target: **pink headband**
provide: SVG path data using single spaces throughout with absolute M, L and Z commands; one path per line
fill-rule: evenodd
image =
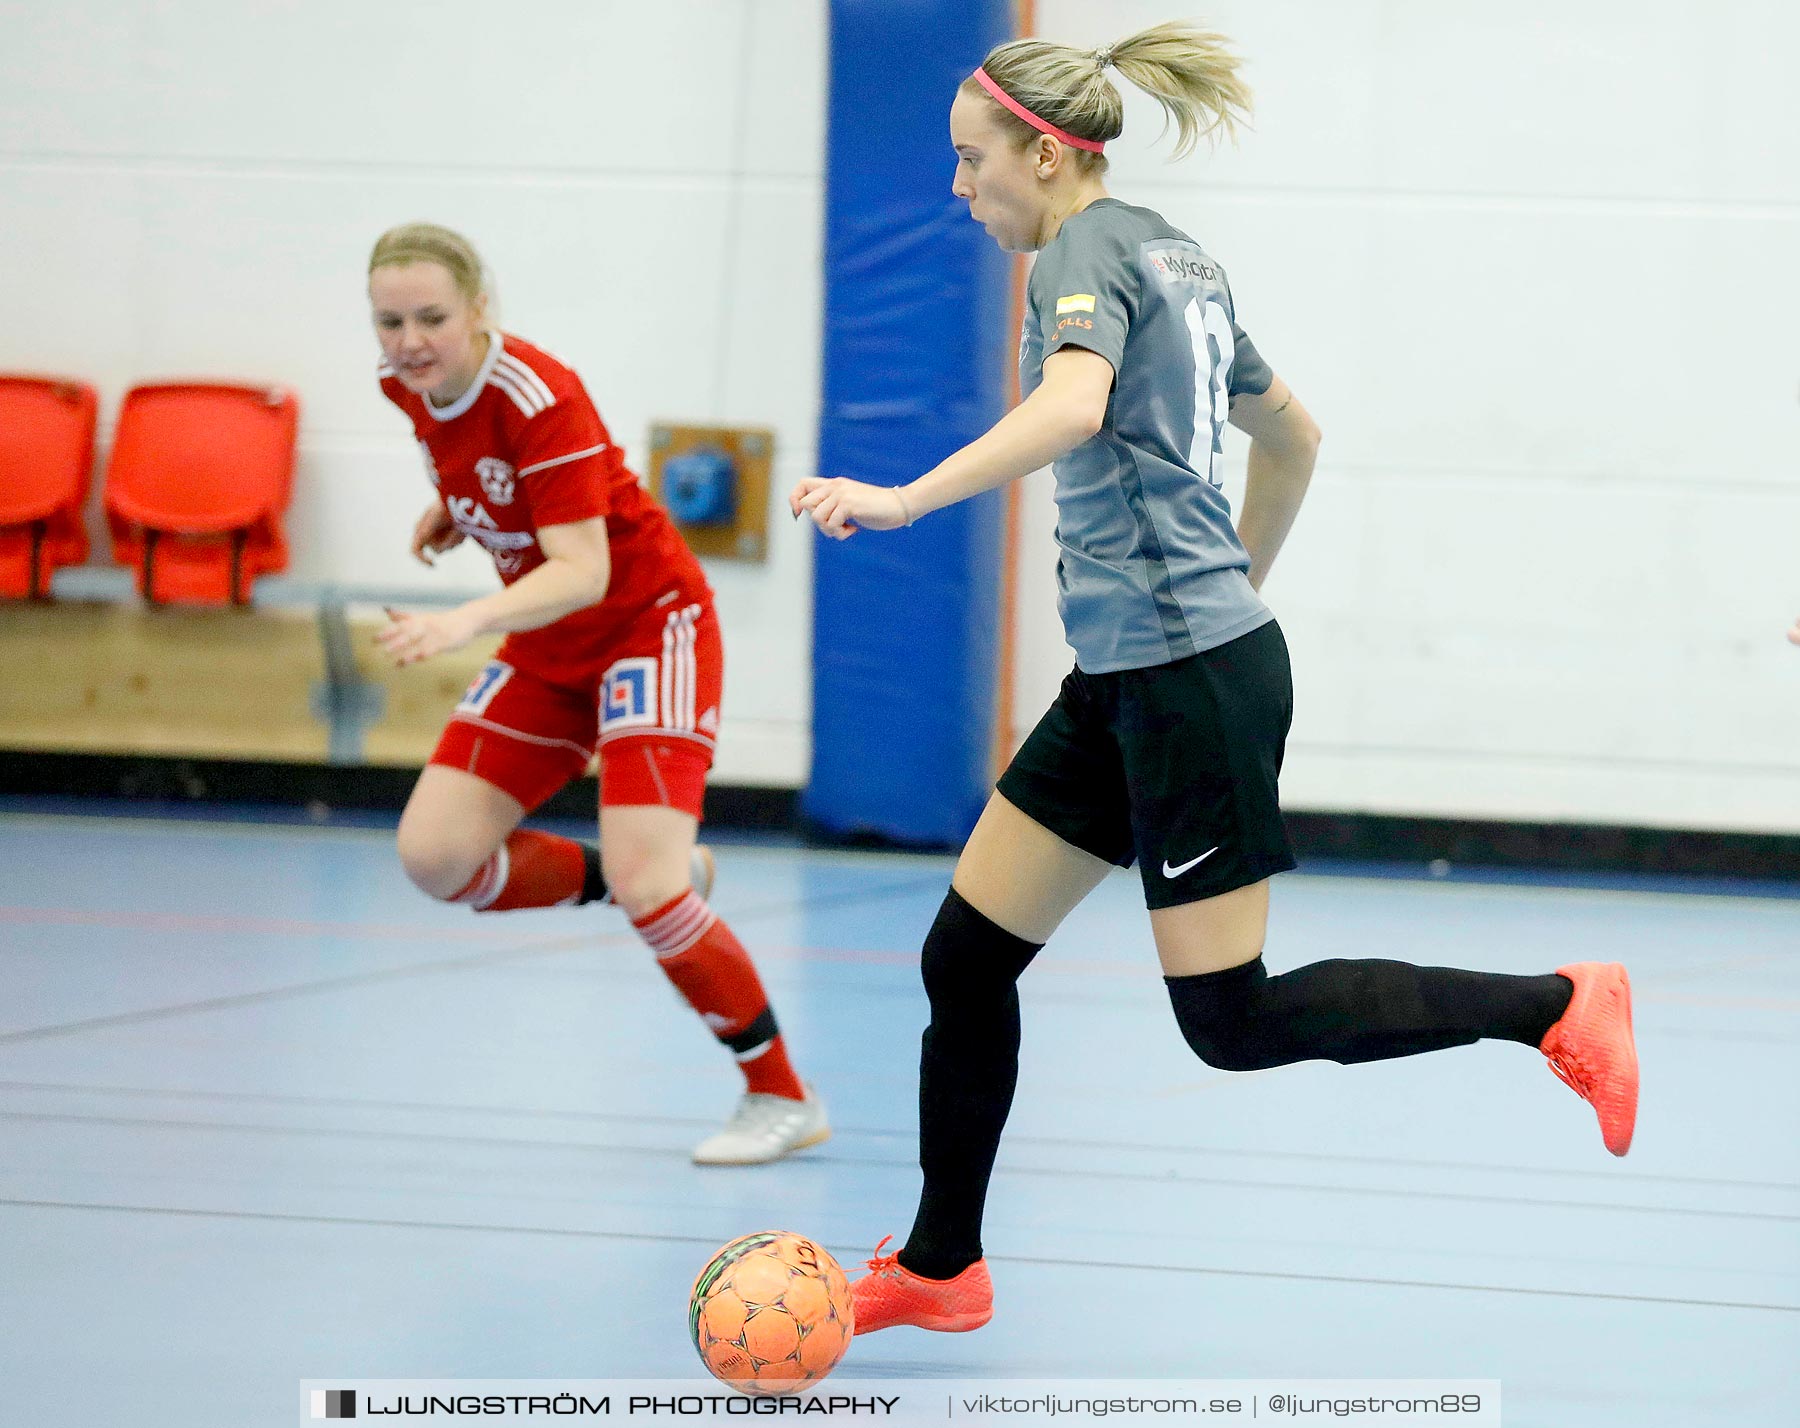
M 1104 142 L 1080 138 L 1057 127 L 1038 116 L 1003 90 L 982 67 L 978 67 L 972 77 L 1000 104 L 1032 127 L 1073 147 L 1093 153 L 1103 153 Z

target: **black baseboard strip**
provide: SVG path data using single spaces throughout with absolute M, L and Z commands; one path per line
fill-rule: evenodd
M 147 756 L 52 753 L 0 750 L 0 793 L 26 796 L 201 803 L 242 803 L 335 810 L 400 810 L 420 773 L 413 768 Z M 707 789 L 705 812 L 708 825 L 745 830 L 792 832 L 797 825 L 798 791 L 781 788 L 714 786 Z M 547 818 L 593 819 L 598 806 L 597 780 L 585 777 L 565 787 L 538 811 Z
M 1769 834 L 1578 824 L 1517 822 L 1349 813 L 1289 812 L 1283 817 L 1300 858 L 1524 868 L 1577 872 L 1610 872 L 1665 876 L 1800 881 L 1800 835 Z
M 1752 833 L 1340 813 L 1288 812 L 1285 820 L 1300 859 L 1484 867 L 1800 882 L 1800 835 Z M 238 803 L 346 810 L 399 810 L 417 777 L 417 769 L 122 755 L 52 753 L 0 750 L 0 793 L 39 797 Z M 803 823 L 797 789 L 716 785 L 707 790 L 706 819 L 710 827 L 787 833 L 834 846 L 894 847 L 875 837 L 832 838 Z M 598 804 L 595 780 L 585 778 L 559 792 L 541 811 L 546 817 L 591 818 Z

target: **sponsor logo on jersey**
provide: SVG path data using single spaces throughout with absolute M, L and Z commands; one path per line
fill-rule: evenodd
M 1094 324 L 1093 319 L 1070 316 L 1061 319 L 1058 323 L 1056 329 L 1056 338 L 1059 338 L 1065 329 L 1093 330 Z
M 1073 312 L 1095 312 L 1096 297 L 1092 294 L 1073 294 L 1059 297 L 1056 304 L 1056 315 L 1060 316 Z
M 536 543 L 532 531 L 501 531 L 493 518 L 474 497 L 449 496 L 444 503 L 458 529 L 491 552 L 523 551 Z
M 501 506 L 512 504 L 515 492 L 515 470 L 510 464 L 497 458 L 483 457 L 476 462 L 475 471 L 485 494 L 494 505 Z
M 1219 273 L 1217 268 L 1188 253 L 1177 250 L 1164 250 L 1148 254 L 1148 260 L 1153 269 L 1166 278 L 1179 281 L 1201 280 L 1209 283 L 1218 281 Z
M 470 535 L 482 530 L 497 531 L 498 527 L 491 516 L 474 497 L 454 496 L 446 497 L 446 506 L 455 522 Z

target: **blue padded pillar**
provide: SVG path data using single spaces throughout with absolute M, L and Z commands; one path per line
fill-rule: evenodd
M 833 0 L 827 168 L 823 387 L 819 471 L 893 486 L 912 479 L 990 427 L 1004 412 L 1013 335 L 1008 330 L 1010 263 L 949 191 L 955 159 L 948 139 L 948 112 L 957 87 L 993 46 L 1011 36 L 1011 0 Z M 809 819 L 827 831 L 939 845 L 958 844 L 971 829 L 989 790 L 995 712 L 1004 498 L 998 491 L 929 516 L 907 531 L 859 534 L 843 543 L 817 538 L 814 591 L 813 772 L 803 803 Z

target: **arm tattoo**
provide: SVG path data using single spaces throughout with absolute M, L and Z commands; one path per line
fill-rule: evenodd
M 1278 414 L 1286 409 L 1292 403 L 1292 395 L 1290 391 L 1288 398 L 1284 400 L 1282 404 L 1276 408 L 1273 414 Z

